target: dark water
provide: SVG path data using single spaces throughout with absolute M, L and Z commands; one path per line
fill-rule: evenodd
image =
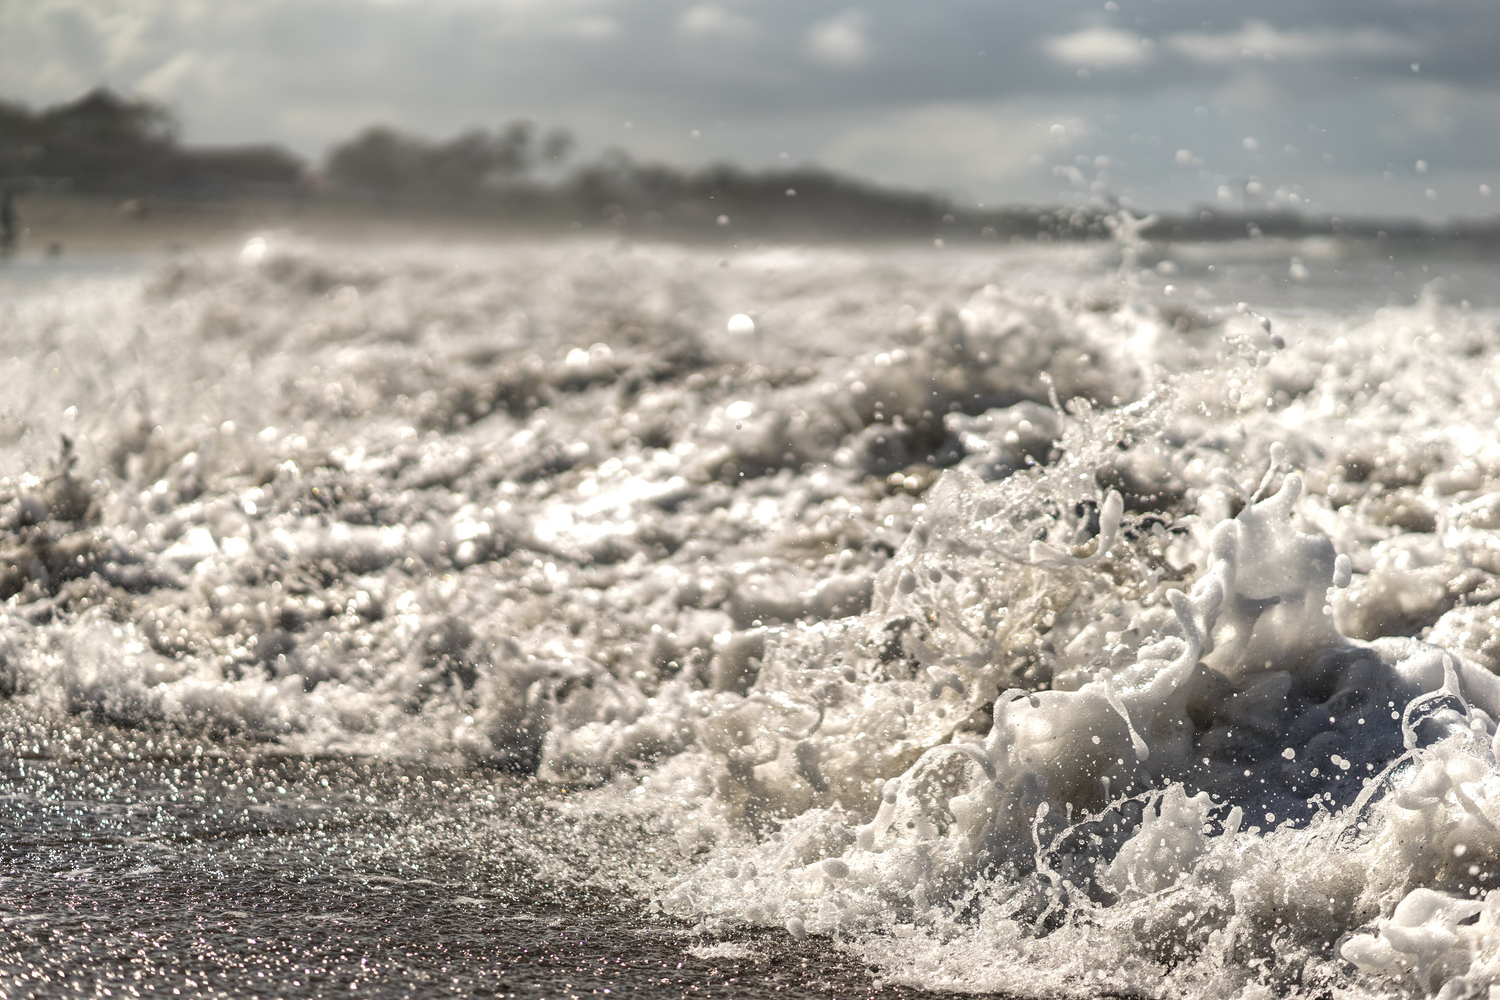
M 645 830 L 565 819 L 529 781 L 503 774 L 361 761 L 284 759 L 254 751 L 156 740 L 141 732 L 57 731 L 36 738 L 12 728 L 4 763 L 0 818 L 7 835 L 0 851 L 0 996 L 13 997 L 77 996 L 302 997 L 586 996 L 696 997 L 843 996 L 922 997 L 926 993 L 881 984 L 859 963 L 822 940 L 795 941 L 783 932 L 735 933 L 730 957 L 696 957 L 690 950 L 725 942 L 651 915 L 642 902 L 590 883 L 602 857 L 649 867 Z

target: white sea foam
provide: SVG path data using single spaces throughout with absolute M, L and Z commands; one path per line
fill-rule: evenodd
M 1495 443 L 1497 315 L 1448 304 L 1437 287 L 1411 305 L 1276 312 L 1274 299 L 1236 305 L 1257 283 L 1207 277 L 1211 248 L 1177 248 L 1174 296 L 1152 295 L 1125 225 L 1123 250 L 1017 248 L 986 254 L 786 249 L 715 259 L 690 249 L 570 244 L 467 250 L 334 251 L 267 237 L 242 254 L 180 261 L 143 278 L 92 279 L 9 306 L 0 446 L 1 689 L 23 715 L 318 752 L 423 757 L 513 768 L 565 789 L 579 819 L 633 810 L 665 830 L 659 879 L 630 887 L 709 931 L 747 924 L 835 936 L 896 980 L 932 987 L 1048 995 L 1479 994 L 1500 976 L 1500 734 L 1500 444 Z M 1291 256 L 1320 263 L 1296 289 L 1305 298 L 1351 247 L 1246 247 L 1217 258 L 1285 277 Z

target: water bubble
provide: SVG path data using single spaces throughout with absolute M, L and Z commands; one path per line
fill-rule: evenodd
M 1340 589 L 1348 587 L 1352 578 L 1352 564 L 1348 554 L 1340 554 L 1336 557 L 1333 578 L 1333 586 Z
M 728 320 L 727 329 L 730 334 L 738 336 L 753 335 L 756 331 L 756 325 L 753 319 L 747 315 L 742 313 L 734 315 Z

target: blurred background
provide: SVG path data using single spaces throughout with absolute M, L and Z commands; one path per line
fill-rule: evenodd
M 868 2 L 857 5 L 782 0 L 243 0 L 0 0 L 0 174 L 10 246 L 57 251 L 66 243 L 150 238 L 188 242 L 267 221 L 353 235 L 373 225 L 445 225 L 495 231 L 615 230 L 727 241 L 750 237 L 1076 238 L 1101 235 L 1107 211 L 1158 212 L 1174 236 L 1211 237 L 1329 232 L 1492 235 L 1500 173 L 1500 11 L 1491 0 L 1333 0 L 1329 2 L 1178 0 Z

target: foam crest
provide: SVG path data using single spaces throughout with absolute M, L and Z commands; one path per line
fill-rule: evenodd
M 1263 314 L 1258 281 L 1228 271 L 1262 266 L 1285 276 L 1284 247 L 1221 247 L 1224 278 L 1209 277 L 1204 248 L 1177 247 L 1181 296 L 1156 297 L 1140 271 L 1156 253 L 1123 216 L 1120 247 L 1022 247 L 939 255 L 806 249 L 744 251 L 720 262 L 688 248 L 593 244 L 341 253 L 271 237 L 244 259 L 184 259 L 144 279 L 107 279 L 17 303 L 0 420 L 0 693 L 16 726 L 6 750 L 39 756 L 134 739 L 224 752 L 404 758 L 526 774 L 581 831 L 633 817 L 660 836 L 652 875 L 600 856 L 598 875 L 707 930 L 750 924 L 832 936 L 895 979 L 926 987 L 1044 995 L 1476 994 L 1493 982 L 1499 880 L 1500 458 L 1491 372 L 1500 348 L 1493 311 L 1446 305 L 1435 291 L 1412 305 Z M 751 317 L 755 338 L 722 336 L 732 316 Z
M 1096 656 L 1094 676 L 1072 690 L 1005 691 L 995 699 L 992 728 L 981 741 L 956 733 L 881 785 L 881 798 L 867 822 L 843 809 L 805 812 L 750 852 L 757 879 L 728 888 L 699 875 L 667 896 L 668 906 L 685 915 L 787 922 L 820 933 L 911 927 L 900 949 L 924 984 L 955 970 L 945 951 L 977 960 L 962 975 L 937 981 L 975 989 L 1001 989 L 1001 970 L 1034 986 L 1136 988 L 1124 952 L 1144 940 L 1221 968 L 1219 982 L 1242 988 L 1257 980 L 1253 953 L 1272 963 L 1279 938 L 1266 928 L 1278 904 L 1247 890 L 1291 843 L 1321 858 L 1300 874 L 1327 891 L 1325 913 L 1282 933 L 1310 938 L 1359 925 L 1375 899 L 1434 873 L 1409 869 L 1388 854 L 1416 821 L 1476 829 L 1476 844 L 1446 845 L 1454 858 L 1488 854 L 1496 834 L 1483 792 L 1500 786 L 1494 755 L 1495 677 L 1458 656 L 1412 640 L 1350 641 L 1334 629 L 1327 597 L 1340 567 L 1330 541 L 1292 526 L 1303 480 L 1289 473 L 1274 493 L 1211 530 L 1208 565 L 1189 591 L 1166 590 L 1172 617 L 1125 662 L 1109 651 Z M 1351 936 L 1337 953 L 1368 972 L 1436 985 L 1469 972 L 1473 944 L 1494 931 L 1468 925 L 1489 904 L 1416 887 L 1373 934 Z M 1086 928 L 1123 936 L 1112 974 L 1079 976 L 1066 954 Z M 1310 967 L 1337 968 L 1326 941 L 1305 956 Z M 1161 906 L 1178 915 L 1179 933 L 1142 915 Z M 1350 852 L 1378 869 L 1351 884 Z M 1399 852 L 1409 864 L 1425 853 L 1417 836 Z M 1085 565 L 1033 546 L 1033 553 L 1060 565 Z M 1190 992 L 1202 987 L 1189 975 L 1176 985 Z

